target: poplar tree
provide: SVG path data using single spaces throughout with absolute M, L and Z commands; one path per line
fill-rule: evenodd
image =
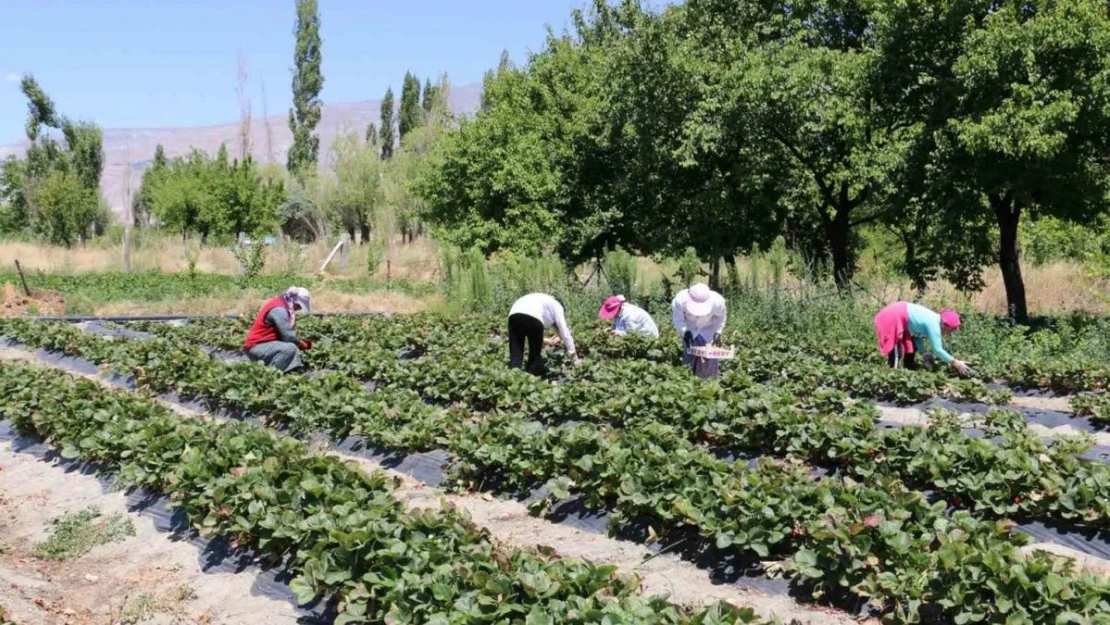
M 316 168 L 319 152 L 319 136 L 313 133 L 321 117 L 322 107 L 319 97 L 324 81 L 321 71 L 321 51 L 320 22 L 317 0 L 296 0 L 297 19 L 295 32 L 296 38 L 294 58 L 294 71 L 292 84 L 293 104 L 289 114 L 289 126 L 293 135 L 293 143 L 287 155 L 287 170 L 300 177 Z

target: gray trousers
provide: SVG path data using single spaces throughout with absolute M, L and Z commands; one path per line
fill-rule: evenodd
M 260 361 L 267 365 L 277 368 L 283 372 L 288 372 L 303 367 L 300 350 L 296 344 L 282 341 L 271 341 L 255 345 L 245 352 L 252 361 Z

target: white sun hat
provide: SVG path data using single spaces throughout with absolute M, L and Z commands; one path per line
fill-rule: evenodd
M 706 284 L 702 283 L 698 283 L 691 286 L 688 290 L 685 305 L 685 309 L 688 314 L 697 317 L 701 317 L 707 315 L 712 312 L 713 307 L 713 303 L 711 299 L 712 292 Z

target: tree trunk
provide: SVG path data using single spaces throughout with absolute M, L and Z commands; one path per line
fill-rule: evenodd
M 720 280 L 721 258 L 718 256 L 711 261 L 710 288 L 715 291 L 720 292 L 721 290 Z
M 131 248 L 132 226 L 129 218 L 124 227 L 123 246 L 123 269 L 124 273 L 131 273 Z
M 361 239 L 362 243 L 369 243 L 370 239 L 371 229 L 369 225 L 364 223 L 360 227 L 361 235 Z
M 999 264 L 1006 292 L 1008 313 L 1016 323 L 1026 323 L 1028 319 L 1027 301 L 1018 252 L 1018 229 L 1023 206 L 1009 194 L 1003 196 L 989 195 L 990 203 L 995 212 L 1000 234 Z
M 853 274 L 851 252 L 849 248 L 850 234 L 850 220 L 851 208 L 842 204 L 837 208 L 833 218 L 825 220 L 825 230 L 826 238 L 830 248 L 832 259 L 834 281 L 839 290 L 843 290 L 849 287 Z

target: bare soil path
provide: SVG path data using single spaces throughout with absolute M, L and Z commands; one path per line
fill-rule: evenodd
M 533 517 L 522 503 L 478 495 L 454 495 L 428 486 L 404 474 L 388 469 L 369 459 L 351 457 L 322 449 L 320 453 L 333 454 L 368 471 L 382 471 L 401 480 L 394 494 L 411 508 L 436 508 L 449 504 L 467 512 L 476 524 L 487 529 L 498 543 L 527 549 L 545 545 L 561 557 L 573 557 L 599 564 L 615 565 L 623 574 L 635 574 L 641 579 L 644 593 L 666 595 L 675 603 L 686 605 L 705 605 L 722 600 L 751 608 L 764 617 L 813 625 L 823 624 L 878 623 L 876 619 L 863 619 L 837 610 L 801 604 L 786 596 L 772 595 L 736 584 L 716 584 L 710 578 L 708 572 L 674 555 L 664 554 L 655 556 L 642 545 L 572 528 Z M 76 477 L 91 481 L 86 484 L 60 484 L 56 487 L 72 496 L 77 491 L 99 492 L 99 484 L 92 478 L 63 474 L 62 478 Z M 37 359 L 33 353 L 20 349 L 0 348 L 0 360 L 27 360 L 46 366 L 53 366 Z M 168 402 L 162 402 L 178 413 L 209 417 Z M 110 386 L 107 380 L 94 376 L 82 376 Z M 192 560 L 196 561 L 196 550 L 182 545 L 192 551 Z M 42 466 L 42 462 L 29 458 L 29 462 Z M 248 620 L 242 623 L 258 623 L 262 621 Z M 160 540 L 172 545 L 163 535 Z M 5 492 L 0 482 L 0 495 Z

